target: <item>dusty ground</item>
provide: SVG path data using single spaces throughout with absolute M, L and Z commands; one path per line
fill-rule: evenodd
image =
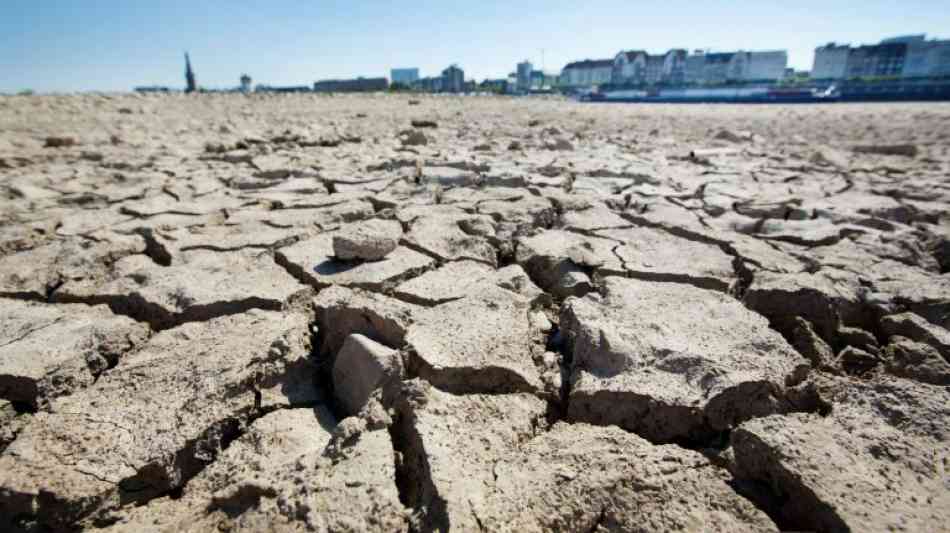
M 554 100 L 410 97 L 89 96 L 0 98 L 0 530 L 243 531 L 485 530 L 490 531 L 947 530 L 950 523 L 950 215 L 950 105 L 705 106 L 584 105 Z

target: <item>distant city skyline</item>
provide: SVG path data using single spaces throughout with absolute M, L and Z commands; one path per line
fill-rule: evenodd
M 255 82 L 276 85 L 309 85 L 323 79 L 389 76 L 391 68 L 417 67 L 421 76 L 438 76 L 447 65 L 459 63 L 468 79 L 501 78 L 515 71 L 516 64 L 528 58 L 536 68 L 555 73 L 572 60 L 612 58 L 619 50 L 640 49 L 659 54 L 671 48 L 726 50 L 788 50 L 789 66 L 803 71 L 811 68 L 814 49 L 829 42 L 861 44 L 905 34 L 926 33 L 931 37 L 950 38 L 950 12 L 941 1 L 919 0 L 900 3 L 801 0 L 789 6 L 739 0 L 705 4 L 674 0 L 654 5 L 635 5 L 619 0 L 603 0 L 579 9 L 576 2 L 527 0 L 513 4 L 491 1 L 460 5 L 430 0 L 397 4 L 383 1 L 302 3 L 289 1 L 255 2 L 169 0 L 158 4 L 112 0 L 5 0 L 0 25 L 0 93 L 31 89 L 38 92 L 127 91 L 138 85 L 163 85 L 183 89 L 183 52 L 189 53 L 199 86 L 211 88 L 237 87 L 241 74 L 248 73 Z

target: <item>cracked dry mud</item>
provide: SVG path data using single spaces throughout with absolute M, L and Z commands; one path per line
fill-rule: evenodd
M 421 97 L 414 106 L 403 96 L 88 95 L 0 99 L 0 531 L 137 531 L 949 531 L 950 511 L 950 106 L 943 104 L 788 106 L 597 106 L 559 100 Z

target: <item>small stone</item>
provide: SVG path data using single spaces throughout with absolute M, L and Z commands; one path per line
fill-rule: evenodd
M 897 144 L 893 145 L 866 145 L 853 147 L 853 151 L 857 153 L 883 155 L 891 155 L 907 157 L 915 157 L 918 153 L 918 146 L 910 144 Z
M 556 138 L 545 143 L 545 148 L 549 150 L 556 151 L 569 151 L 574 150 L 574 145 L 569 141 L 563 138 Z
M 533 327 L 543 332 L 551 331 L 553 327 L 552 323 L 542 311 L 534 311 L 529 314 L 529 321 Z
M 737 132 L 726 129 L 722 129 L 713 137 L 716 139 L 736 143 L 749 141 L 753 138 L 750 132 Z
M 403 139 L 402 142 L 404 146 L 422 146 L 427 145 L 429 141 L 425 134 L 419 131 L 414 130 L 406 134 Z
M 876 356 L 864 350 L 852 346 L 848 346 L 841 351 L 838 356 L 838 363 L 848 374 L 862 374 L 872 369 L 878 365 L 881 361 Z
M 891 336 L 902 336 L 917 342 L 926 344 L 931 346 L 950 363 L 950 332 L 929 322 L 915 313 L 906 312 L 883 317 L 880 322 L 884 333 Z
M 829 369 L 833 364 L 834 354 L 831 348 L 815 331 L 811 323 L 803 318 L 799 317 L 794 317 L 795 325 L 792 335 L 792 344 L 795 349 L 807 359 L 809 360 L 814 368 Z
M 332 370 L 335 395 L 348 416 L 359 412 L 367 402 L 374 390 L 387 384 L 397 384 L 402 374 L 402 361 L 398 352 L 359 334 L 351 334 L 346 339 L 341 350 L 337 356 Z
M 342 260 L 361 260 L 374 261 L 383 259 L 390 253 L 397 248 L 402 232 L 399 222 L 374 219 L 346 227 L 337 235 L 333 239 L 333 247 L 336 258 Z
M 943 359 L 936 349 L 927 344 L 913 341 L 903 337 L 895 336 L 891 338 L 891 343 L 884 350 L 884 362 L 886 370 L 892 374 L 925 383 L 944 386 L 950 384 L 950 363 Z
M 62 136 L 63 137 L 55 136 L 50 136 L 45 139 L 45 147 L 49 148 L 53 148 L 68 147 L 76 145 L 78 143 L 74 137 Z

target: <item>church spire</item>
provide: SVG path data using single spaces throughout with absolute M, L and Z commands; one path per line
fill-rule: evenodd
M 189 56 L 187 52 L 185 53 L 186 67 L 185 75 L 186 81 L 186 87 L 185 92 L 187 93 L 196 92 L 196 86 L 194 73 L 192 69 Z

